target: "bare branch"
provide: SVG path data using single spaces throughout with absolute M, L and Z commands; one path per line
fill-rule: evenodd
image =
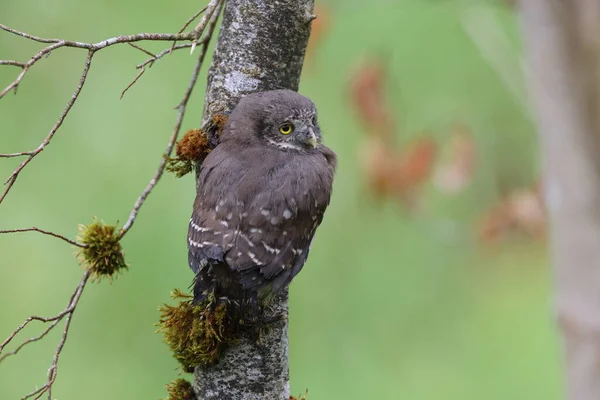
M 201 14 L 206 11 L 208 7 L 206 6 L 205 6 L 197 12 L 191 17 L 186 21 L 178 33 L 180 33 L 184 32 L 191 23 Z
M 64 45 L 64 42 L 59 42 L 51 45 L 41 50 L 37 53 L 26 63 L 21 72 L 13 82 L 8 85 L 5 89 L 0 92 L 0 100 L 7 93 L 12 90 L 16 90 L 19 84 L 25 75 L 29 68 L 33 65 L 46 54 L 49 54 L 51 51 Z M 0 23 L 0 29 L 2 26 Z
M 56 49 L 63 47 L 69 47 L 85 49 L 93 52 L 98 51 L 111 46 L 122 43 L 130 43 L 140 41 L 157 41 L 196 40 L 196 31 L 187 33 L 173 34 L 146 33 L 124 36 L 119 36 L 107 39 L 97 43 L 90 43 L 52 39 L 47 39 L 23 36 L 33 40 L 40 39 L 45 40 L 45 43 L 54 43 L 42 49 L 37 53 L 26 63 L 21 72 L 15 80 L 0 92 L 0 98 L 4 97 L 11 90 L 16 89 L 31 66 L 32 66 L 42 57 Z M 12 29 L 0 24 L 0 29 L 13 33 Z
M 202 13 L 206 11 L 208 7 L 206 6 L 200 10 L 186 21 L 181 29 L 178 33 L 180 33 L 184 32 L 191 23 Z M 177 42 L 175 41 L 174 41 L 170 49 L 170 53 L 174 51 Z
M 148 59 L 142 63 L 137 65 L 136 68 L 139 69 L 144 67 L 150 63 L 149 67 L 151 67 L 155 61 L 156 61 L 160 59 L 164 56 L 168 54 L 171 54 L 173 51 L 185 48 L 188 48 L 192 46 L 192 43 L 184 43 L 186 44 L 181 44 L 174 46 L 171 47 L 160 52 L 153 57 Z
M 203 32 L 209 21 L 212 17 L 214 12 L 219 5 L 219 11 L 221 3 L 220 0 L 211 0 L 207 7 L 205 12 L 202 18 L 198 24 L 191 33 L 196 36 L 194 41 L 191 46 L 190 55 L 194 52 L 196 45 L 200 43 L 199 40 Z M 218 11 L 217 17 L 219 13 Z
M 145 49 L 140 46 L 136 45 L 132 43 L 127 43 L 128 45 L 141 51 L 146 54 L 151 56 L 152 57 L 156 58 L 156 56 L 151 52 Z
M 61 239 L 66 242 L 75 246 L 82 248 L 88 247 L 88 245 L 69 239 L 62 235 L 35 227 L 29 228 L 12 229 L 6 230 L 0 230 L 0 234 L 11 233 L 28 232 L 33 231 L 52 236 Z
M 211 0 L 209 4 L 205 8 L 205 12 L 201 20 L 198 24 L 194 29 L 198 39 L 199 38 L 210 19 L 213 13 L 217 8 L 220 4 L 220 0 Z M 184 25 L 184 29 L 188 25 Z
M 168 33 L 143 33 L 131 35 L 122 35 L 106 39 L 96 43 L 91 43 L 75 41 L 71 41 L 62 39 L 50 39 L 42 38 L 27 34 L 8 27 L 6 25 L 0 24 L 0 29 L 23 37 L 32 40 L 44 43 L 62 44 L 65 47 L 70 47 L 81 48 L 95 51 L 121 43 L 126 43 L 142 41 L 162 41 L 185 40 L 193 40 L 197 35 L 197 31 L 195 30 L 191 32 L 174 34 Z
M 0 65 L 4 65 L 15 66 L 23 68 L 25 68 L 26 63 L 19 62 L 12 60 L 0 60 Z
M 33 152 L 19 152 L 15 153 L 3 153 L 5 154 L 0 153 L 0 158 L 7 158 L 23 156 L 29 156 L 33 154 Z
M 71 310 L 67 309 L 52 317 L 47 317 L 31 316 L 26 319 L 23 323 L 16 328 L 0 346 L 0 355 L 6 345 L 8 345 L 20 331 L 24 329 L 30 322 L 34 321 L 38 321 L 46 323 L 46 322 L 59 321 Z
M 49 44 L 36 53 L 25 63 L 9 60 L 0 60 L 0 65 L 15 66 L 22 69 L 14 81 L 0 92 L 0 98 L 4 97 L 10 90 L 16 90 L 29 69 L 43 57 L 62 47 L 87 49 L 87 56 L 77 86 L 57 121 L 37 148 L 31 151 L 0 154 L 0 158 L 26 157 L 7 179 L 5 183 L 6 187 L 0 198 L 0 204 L 7 195 L 22 171 L 51 141 L 76 102 L 86 81 L 93 57 L 96 52 L 117 44 L 126 43 L 152 57 L 135 67 L 141 70 L 131 84 L 126 87 L 121 96 L 138 80 L 145 71 L 146 66 L 151 67 L 154 62 L 173 51 L 201 44 L 201 50 L 187 88 L 177 108 L 178 112 L 173 130 L 162 159 L 156 172 L 136 202 L 128 220 L 119 233 L 119 240 L 126 234 L 133 224 L 142 205 L 164 172 L 167 157 L 171 154 L 180 131 L 185 114 L 187 105 L 195 85 L 220 13 L 224 0 L 211 0 L 210 4 L 187 21 L 182 30 L 176 34 L 159 34 L 147 33 L 109 38 L 97 43 L 90 43 L 38 37 L 0 24 L 0 30 L 37 42 Z M 25 395 L 22 399 L 38 399 L 47 394 L 48 398 L 52 398 L 52 388 L 57 376 L 59 359 L 66 342 L 74 313 L 90 276 L 90 271 L 87 269 L 64 310 L 51 317 L 30 316 L 20 325 L 0 344 L 0 362 L 17 353 L 26 346 L 46 337 L 61 321 L 65 321 L 63 332 L 54 353 L 45 384 Z M 41 333 L 21 342 L 12 351 L 2 354 L 5 349 L 33 320 L 48 324 Z M 0 234 L 5 233 L 36 232 L 55 237 L 81 248 L 86 248 L 87 245 L 68 238 L 62 235 L 35 227 L 18 229 L 0 230 Z M 156 54 L 134 44 L 139 41 L 174 41 L 173 46 Z M 193 30 L 187 33 L 182 33 L 204 10 L 206 13 L 200 24 Z M 175 41 L 192 41 L 188 43 L 176 45 Z
M 39 335 L 35 337 L 33 337 L 23 342 L 14 350 L 5 354 L 0 357 L 0 363 L 5 359 L 9 357 L 10 356 L 16 355 L 22 348 L 31 343 L 40 340 L 46 336 L 60 321 L 60 319 L 56 320 L 50 325 Z
M 142 68 L 132 81 L 128 84 L 122 92 L 120 96 L 120 99 L 122 99 L 127 91 L 132 87 L 145 72 L 145 68 Z M 156 56 L 153 57 L 156 58 Z
M 25 33 L 9 27 L 2 24 L 0 24 L 0 29 L 27 39 L 43 43 L 57 43 L 62 41 L 59 39 L 48 39 L 39 37 Z
M 72 296 L 65 310 L 54 317 L 58 322 L 52 325 L 53 328 L 62 318 L 66 316 L 65 326 L 61 337 L 55 351 L 48 373 L 48 378 L 45 385 L 31 392 L 22 398 L 22 400 L 31 398 L 38 399 L 47 391 L 50 400 L 52 387 L 56 379 L 59 358 L 66 342 L 73 314 L 78 304 L 84 289 L 88 281 L 90 274 L 89 270 L 86 270 L 80 282 Z M 4 346 L 4 343 L 0 348 L 0 352 Z M 30 338 L 29 343 L 34 342 Z M 44 335 L 48 332 L 42 334 Z
M 27 157 L 13 172 L 5 182 L 6 187 L 0 198 L 0 204 L 13 186 L 20 173 L 34 157 L 38 155 L 49 143 L 69 112 L 78 97 L 85 82 L 91 64 L 91 60 L 96 51 L 121 43 L 126 43 L 152 56 L 151 60 L 141 64 L 142 70 L 126 88 L 121 95 L 121 99 L 125 93 L 141 76 L 144 72 L 143 68 L 147 63 L 151 64 L 165 54 L 155 55 L 138 46 L 133 45 L 133 42 L 148 40 L 155 41 L 197 40 L 198 36 L 202 34 L 205 26 L 202 21 L 213 16 L 216 5 L 220 4 L 220 0 L 213 0 L 206 8 L 207 12 L 199 25 L 202 29 L 198 30 L 198 27 L 191 32 L 174 34 L 163 34 L 145 33 L 133 35 L 113 37 L 97 43 L 89 43 L 56 39 L 43 38 L 31 35 L 0 24 L 0 29 L 25 38 L 39 42 L 52 44 L 38 51 L 27 63 L 23 64 L 22 70 L 15 80 L 0 92 L 0 98 L 4 97 L 11 90 L 16 90 L 29 68 L 44 56 L 61 47 L 70 47 L 88 49 L 88 56 L 79 83 L 73 95 L 59 119 L 41 144 L 34 150 L 29 152 L 2 154 L 0 156 L 5 158 L 28 155 Z M 198 43 L 207 44 L 202 41 L 208 41 L 212 35 L 212 30 L 206 38 Z M 170 51 L 176 48 L 189 47 L 183 45 L 172 47 Z M 188 45 L 194 47 L 194 43 Z
M 191 77 L 186 91 L 181 101 L 176 108 L 179 110 L 174 128 L 170 139 L 168 143 L 158 168 L 154 175 L 136 202 L 127 221 L 121 229 L 119 235 L 121 239 L 128 231 L 132 227 L 141 207 L 148 196 L 160 179 L 165 169 L 168 157 L 170 156 L 180 131 L 184 116 L 186 111 L 186 107 L 196 82 L 211 38 L 223 3 L 218 0 L 219 10 L 212 19 L 206 36 L 206 40 L 201 41 L 202 47 L 194 70 Z
M 87 75 L 91 65 L 91 61 L 95 51 L 90 50 L 87 55 L 82 73 L 78 84 L 71 98 L 68 102 L 66 107 L 55 124 L 52 128 L 49 133 L 39 146 L 15 169 L 5 183 L 7 186 L 0 198 L 0 204 L 2 202 L 14 184 L 18 176 L 28 163 L 48 145 L 68 114 L 78 97 L 82 89 L 87 77 Z
M 0 355 L 4 349 L 18 334 L 21 331 L 32 321 L 39 321 L 44 323 L 51 322 L 59 322 L 68 314 L 73 312 L 78 302 L 82 292 L 89 278 L 89 271 L 85 271 L 83 277 L 69 301 L 66 308 L 54 316 L 48 317 L 30 316 L 9 335 L 0 345 Z M 11 353 L 8 353 L 1 358 L 0 361 L 4 360 Z M 32 342 L 38 339 L 32 338 L 26 342 Z M 24 345 L 20 345 L 14 352 L 16 352 Z M 43 333 L 44 336 L 47 333 Z M 53 326 L 57 324 L 52 324 Z
M 174 45 L 170 48 L 162 51 L 156 55 L 152 55 L 152 58 L 147 59 L 146 61 L 136 66 L 136 69 L 142 69 L 126 87 L 121 94 L 120 99 L 122 99 L 127 91 L 138 81 L 145 72 L 145 66 L 149 64 L 149 68 L 158 60 L 167 54 L 171 54 L 175 50 L 191 47 L 193 46 L 193 43 L 188 43 L 174 46 L 176 42 L 174 42 Z M 203 38 L 199 43 L 209 42 L 210 37 L 206 36 L 208 37 Z
M 151 57 L 142 63 L 137 65 L 135 69 L 142 69 L 124 89 L 121 94 L 120 99 L 122 99 L 127 91 L 138 81 L 145 72 L 145 67 L 148 65 L 149 68 L 153 66 L 154 62 L 158 60 L 167 54 L 171 54 L 174 50 L 178 50 L 183 48 L 187 48 L 193 46 L 193 43 L 187 43 L 179 45 L 175 45 L 176 42 L 174 42 L 173 46 L 168 49 L 166 49 L 155 55 L 149 52 L 144 51 L 144 49 L 134 46 L 135 47 L 151 55 Z M 200 43 L 209 42 L 211 37 L 207 36 L 201 40 Z

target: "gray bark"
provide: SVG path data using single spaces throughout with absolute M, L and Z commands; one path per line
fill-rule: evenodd
M 545 197 L 551 223 L 552 251 L 555 265 L 557 318 L 564 343 L 565 363 L 568 398 L 574 400 L 600 399 L 600 2 L 596 0 L 579 0 L 567 2 L 556 0 L 522 0 L 523 28 L 530 66 L 529 79 L 536 108 L 543 152 Z
M 229 0 L 225 8 L 219 37 L 209 72 L 203 119 L 203 127 L 214 114 L 228 114 L 243 95 L 253 92 L 284 88 L 297 91 L 312 19 L 313 0 L 281 0 L 275 1 L 253 0 Z M 288 360 L 288 296 L 286 288 L 276 297 L 263 318 L 275 315 L 285 315 L 284 319 L 268 325 L 268 330 L 262 332 L 259 343 L 253 332 L 242 332 L 236 343 L 225 350 L 217 364 L 209 367 L 200 366 L 195 369 L 193 385 L 199 399 L 276 400 L 288 399 L 290 394 Z
M 253 92 L 285 88 L 297 91 L 310 29 L 314 0 L 229 0 L 226 5 L 217 45 L 209 72 L 204 117 L 227 113 L 234 107 L 243 95 Z

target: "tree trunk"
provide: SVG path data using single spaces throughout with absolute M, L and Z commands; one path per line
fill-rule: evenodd
M 313 0 L 280 0 L 276 2 L 257 0 L 229 0 L 225 8 L 220 33 L 209 72 L 203 120 L 203 126 L 216 114 L 228 114 L 243 95 L 253 92 L 284 88 L 297 91 L 312 19 Z M 283 320 L 268 324 L 268 330 L 262 332 L 259 344 L 252 333 L 243 331 L 236 344 L 232 345 L 222 354 L 218 363 L 209 367 L 200 366 L 195 369 L 194 386 L 198 399 L 273 400 L 288 399 L 290 395 L 288 361 L 288 297 L 287 289 L 278 294 L 263 318 L 275 315 L 286 315 Z
M 552 251 L 555 265 L 557 317 L 564 342 L 568 398 L 574 400 L 600 400 L 600 2 L 596 0 L 578 0 L 566 2 L 555 0 L 522 0 L 522 21 L 530 67 L 529 80 L 536 108 L 544 160 L 544 177 L 545 197 L 551 223 Z

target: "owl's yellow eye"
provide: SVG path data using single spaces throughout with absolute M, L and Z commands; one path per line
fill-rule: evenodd
M 289 123 L 283 123 L 279 128 L 280 133 L 286 135 L 290 134 L 293 130 L 293 125 Z

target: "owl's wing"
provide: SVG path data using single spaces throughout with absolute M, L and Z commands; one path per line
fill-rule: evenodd
M 203 274 L 198 274 L 199 270 L 207 269 L 206 273 L 213 274 L 210 269 L 224 262 L 229 269 L 235 273 L 230 279 L 236 279 L 243 289 L 258 289 L 272 282 L 275 290 L 289 282 L 300 270 L 305 263 L 314 231 L 322 219 L 322 211 L 318 211 L 313 215 L 303 212 L 293 211 L 291 207 L 249 208 L 237 199 L 224 197 L 213 209 L 204 207 L 204 203 L 199 199 L 189 225 L 188 234 L 189 262 L 191 269 L 198 275 L 197 279 L 202 279 Z
M 292 279 L 300 270 L 306 261 L 310 245 L 316 228 L 320 222 L 320 218 L 314 220 L 306 215 L 295 214 L 290 208 L 274 207 L 270 209 L 261 208 L 247 217 L 246 223 L 249 228 L 238 232 L 235 245 L 226 255 L 227 264 L 234 270 L 240 272 L 240 282 L 245 289 L 257 289 L 272 281 L 274 291 Z
M 281 168 L 273 168 L 265 175 L 269 178 L 262 182 L 263 186 L 258 190 L 241 190 L 245 193 L 256 193 L 253 197 L 245 199 L 246 212 L 242 216 L 241 224 L 234 247 L 226 255 L 227 264 L 234 270 L 240 272 L 240 281 L 244 288 L 253 289 L 272 283 L 274 291 L 287 284 L 300 271 L 306 260 L 315 231 L 322 221 L 324 212 L 329 203 L 334 169 L 324 155 L 316 155 L 312 157 L 287 155 L 284 164 Z M 257 179 L 250 182 L 261 181 Z
M 188 232 L 188 258 L 190 267 L 196 274 L 210 263 L 222 262 L 224 258 L 224 254 L 227 248 L 231 246 L 226 239 L 231 235 L 228 229 L 222 229 L 219 223 L 222 216 L 213 210 L 203 209 L 196 209 L 189 223 Z
M 188 264 L 195 274 L 194 287 L 194 301 L 202 301 L 208 293 L 214 292 L 218 285 L 222 289 L 218 295 L 224 294 L 229 295 L 233 293 L 238 294 L 240 285 L 230 285 L 233 281 L 228 278 L 228 267 L 225 261 L 225 252 L 233 246 L 234 240 L 234 231 L 233 226 L 239 223 L 238 217 L 239 213 L 234 206 L 236 202 L 230 189 L 235 183 L 235 177 L 240 175 L 240 166 L 234 156 L 230 155 L 225 146 L 220 145 L 207 156 L 202 165 L 198 179 L 197 194 L 192 215 L 190 219 L 188 230 Z
M 272 283 L 273 292 L 287 284 L 300 270 L 306 261 L 311 241 L 327 207 L 331 190 L 332 171 L 322 156 L 316 160 L 298 159 L 296 163 L 288 158 L 281 162 L 267 162 L 264 157 L 247 157 L 249 151 L 245 149 L 246 158 L 240 158 L 241 151 L 226 151 L 227 147 L 221 144 L 206 158 L 200 178 L 200 188 L 189 227 L 188 240 L 190 266 L 197 275 L 197 279 L 206 279 L 219 274 L 219 283 L 235 281 L 244 289 L 257 290 Z M 218 270 L 225 266 L 232 272 L 225 277 Z M 207 282 L 200 282 L 202 287 Z

